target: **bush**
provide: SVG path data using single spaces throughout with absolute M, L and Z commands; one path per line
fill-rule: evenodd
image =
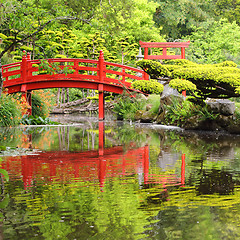
M 17 100 L 13 98 L 13 96 L 2 93 L 0 100 L 0 126 L 15 126 L 19 124 L 21 119 L 21 108 L 20 104 Z
M 129 95 L 125 94 L 121 95 L 118 100 L 114 105 L 113 111 L 117 114 L 117 119 L 120 120 L 124 120 L 122 119 L 129 120 L 134 120 L 135 113 L 139 110 L 143 109 L 146 103 L 138 96 L 135 97 L 137 98 L 130 97 Z
M 60 123 L 50 121 L 50 119 L 45 117 L 38 116 L 34 116 L 30 115 L 31 116 L 25 115 L 24 115 L 21 121 L 22 124 L 27 125 L 53 125 L 58 124 Z
M 32 115 L 35 116 L 46 117 L 48 116 L 51 109 L 52 108 L 54 99 L 53 100 L 53 95 L 52 93 L 51 95 L 49 91 L 45 92 L 42 90 L 38 91 L 34 91 L 32 95 Z
M 185 123 L 193 116 L 198 116 L 198 119 L 202 121 L 207 120 L 215 120 L 218 116 L 220 114 L 216 114 L 209 110 L 206 104 L 202 105 L 204 106 L 194 104 L 189 100 L 188 99 L 182 102 L 179 102 L 178 99 L 173 99 L 171 105 L 165 105 L 164 107 L 166 111 L 165 120 L 166 118 L 166 123 L 175 124 L 179 126 L 184 126 Z
M 150 94 L 160 94 L 163 90 L 164 89 L 163 85 L 156 81 L 157 80 L 148 80 L 138 80 L 132 83 L 131 87 L 134 89 L 139 90 L 145 93 Z

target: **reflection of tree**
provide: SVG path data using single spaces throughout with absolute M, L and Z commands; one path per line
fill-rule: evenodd
M 201 175 L 200 176 L 199 182 L 197 185 L 196 189 L 199 193 L 200 194 L 212 194 L 217 193 L 225 195 L 233 193 L 234 187 L 234 181 L 231 173 L 223 170 L 212 169 L 211 171 L 208 171 L 204 169 Z

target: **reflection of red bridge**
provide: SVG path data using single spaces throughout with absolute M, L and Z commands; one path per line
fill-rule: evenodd
M 185 154 L 182 155 L 181 180 L 174 174 L 170 176 L 163 175 L 163 176 L 149 174 L 149 149 L 148 145 L 138 148 L 131 146 L 131 148 L 125 151 L 122 146 L 118 146 L 109 148 L 104 148 L 105 132 L 104 122 L 99 121 L 99 143 L 98 150 L 94 150 L 81 152 L 55 151 L 41 152 L 35 155 L 30 155 L 13 157 L 9 157 L 4 161 L 2 163 L 2 167 L 9 172 L 10 176 L 19 177 L 23 180 L 25 188 L 32 186 L 34 179 L 45 179 L 49 181 L 57 180 L 58 181 L 66 181 L 74 179 L 87 182 L 95 182 L 97 178 L 102 188 L 104 185 L 105 177 L 111 177 L 138 174 L 140 178 L 140 183 L 160 183 L 165 188 L 168 184 L 173 185 L 180 185 L 184 186 L 185 182 Z
M 75 181 L 94 182 L 98 179 L 101 187 L 103 187 L 106 177 L 112 177 L 138 174 L 140 178 L 140 184 L 157 183 L 162 184 L 163 188 L 169 185 L 179 185 L 184 186 L 185 182 L 185 155 L 182 156 L 181 179 L 178 178 L 175 174 L 171 175 L 156 175 L 149 174 L 149 148 L 146 144 L 146 146 L 135 149 L 124 151 L 122 146 L 113 147 L 104 149 L 104 154 L 100 155 L 98 150 L 82 152 L 55 151 L 45 152 L 41 152 L 36 155 L 30 155 L 14 157 L 9 157 L 4 161 L 2 163 L 2 167 L 9 172 L 10 176 L 20 178 L 23 180 L 25 189 L 32 186 L 34 180 L 53 181 L 62 182 Z
M 137 173 L 144 174 L 144 182 L 147 182 L 149 166 L 149 153 L 148 146 L 141 147 L 136 149 L 131 149 L 125 152 L 121 146 L 109 148 L 104 149 L 104 154 L 100 156 L 98 150 L 82 152 L 53 151 L 47 152 L 41 152 L 36 155 L 29 155 L 18 157 L 8 157 L 8 159 L 2 163 L 2 167 L 8 171 L 10 175 L 14 175 L 19 177 L 22 176 L 25 188 L 32 185 L 33 180 L 40 177 L 49 180 L 62 180 L 66 181 L 72 179 L 79 179 L 82 181 L 95 181 L 97 176 L 98 176 L 101 188 L 103 186 L 106 176 L 129 175 L 135 174 Z
M 31 107 L 31 91 L 36 89 L 57 88 L 81 88 L 94 89 L 99 91 L 99 118 L 100 120 L 104 119 L 104 91 L 122 94 L 124 89 L 128 89 L 132 91 L 134 89 L 130 89 L 132 80 L 138 80 L 143 79 L 143 71 L 139 69 L 119 64 L 104 61 L 103 52 L 100 50 L 99 60 L 79 59 L 48 59 L 50 70 L 55 71 L 55 74 L 44 73 L 40 71 L 38 65 L 42 62 L 39 60 L 31 60 L 30 54 L 23 55 L 22 62 L 13 63 L 2 66 L 2 72 L 4 80 L 3 87 L 8 89 L 8 93 L 22 92 L 24 93 Z M 59 64 L 57 71 L 56 69 L 55 64 Z M 65 69 L 67 72 L 64 73 Z

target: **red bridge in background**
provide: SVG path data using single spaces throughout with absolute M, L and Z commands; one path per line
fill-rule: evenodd
M 8 89 L 8 93 L 13 93 L 20 92 L 24 93 L 29 104 L 31 107 L 31 91 L 33 90 L 51 88 L 84 88 L 98 90 L 99 94 L 99 120 L 104 120 L 104 91 L 122 94 L 125 89 L 129 91 L 137 91 L 131 88 L 131 80 L 139 80 L 143 79 L 144 72 L 142 70 L 124 65 L 104 61 L 103 51 L 100 51 L 99 60 L 79 59 L 48 59 L 49 67 L 52 64 L 58 64 L 60 69 L 63 70 L 67 68 L 72 71 L 69 73 L 63 73 L 63 71 L 54 73 L 55 74 L 43 73 L 38 67 L 42 60 L 31 60 L 31 57 L 29 53 L 26 55 L 25 51 L 21 62 L 4 65 L 2 67 L 2 72 L 4 80 L 3 87 Z M 55 70 L 53 66 L 51 70 Z

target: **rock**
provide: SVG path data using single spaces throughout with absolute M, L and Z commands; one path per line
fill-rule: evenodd
M 169 86 L 168 84 L 164 86 L 164 89 L 162 93 L 162 98 L 166 97 L 167 96 L 184 97 L 178 92 L 178 91 L 170 87 Z
M 140 122 L 145 123 L 149 123 L 153 122 L 155 118 L 155 114 L 151 113 L 150 111 L 138 110 L 135 115 L 135 120 L 138 121 L 140 120 Z
M 206 100 L 206 103 L 209 107 L 214 113 L 219 113 L 226 116 L 233 115 L 235 111 L 235 103 L 229 100 L 225 99 L 208 99 L 210 100 Z

